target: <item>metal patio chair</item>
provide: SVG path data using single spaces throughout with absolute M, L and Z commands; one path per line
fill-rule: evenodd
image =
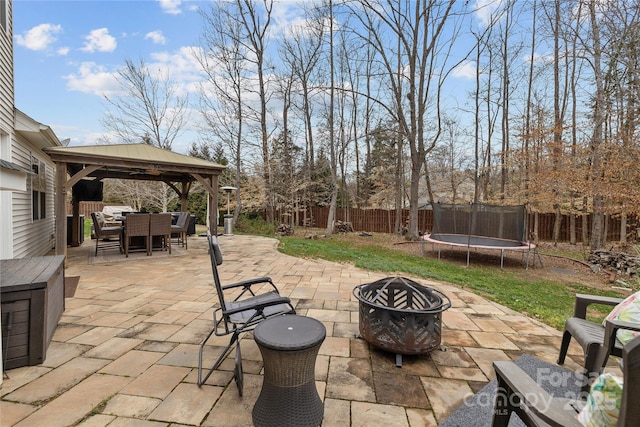
M 235 360 L 234 377 L 240 396 L 242 396 L 243 388 L 243 376 L 241 352 L 239 340 L 241 334 L 251 330 L 261 322 L 272 317 L 287 314 L 296 314 L 289 298 L 280 296 L 279 292 L 270 277 L 261 277 L 225 285 L 221 283 L 218 272 L 218 266 L 222 264 L 222 254 L 216 237 L 208 233 L 207 236 L 214 281 L 219 302 L 219 306 L 213 311 L 213 328 L 200 345 L 198 363 L 198 387 L 205 383 L 214 370 L 218 368 L 235 345 Z M 231 335 L 229 343 L 224 349 L 212 367 L 208 369 L 207 375 L 202 378 L 203 351 L 208 340 L 214 334 L 218 336 Z
M 512 412 L 514 411 L 527 426 L 582 427 L 581 423 L 575 418 L 583 402 L 560 398 L 553 398 L 530 377 L 516 365 L 512 362 L 496 361 L 494 365 L 498 384 L 496 394 L 500 396 L 495 402 L 492 427 L 507 427 Z M 624 380 L 617 424 L 620 427 L 637 426 L 640 419 L 640 407 L 637 403 L 637 397 L 640 393 L 640 338 L 636 338 L 623 347 L 621 368 Z

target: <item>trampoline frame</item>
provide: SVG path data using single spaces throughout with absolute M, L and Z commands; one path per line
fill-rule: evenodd
M 537 256 L 542 267 L 542 261 L 538 252 L 535 244 L 531 243 L 523 242 L 512 240 L 494 238 L 483 236 L 475 236 L 458 234 L 454 236 L 468 237 L 470 242 L 475 238 L 479 238 L 496 241 L 497 244 L 501 241 L 508 242 L 513 242 L 519 244 L 510 246 L 502 245 L 483 245 L 467 243 L 467 244 L 451 242 L 444 240 L 433 239 L 430 234 L 423 235 L 423 243 L 426 241 L 438 245 L 438 261 L 441 257 L 441 250 L 440 245 L 444 244 L 444 245 L 467 248 L 467 266 L 470 266 L 470 254 L 471 248 L 482 249 L 489 249 L 500 250 L 500 268 L 503 269 L 504 261 L 504 252 L 507 250 L 527 252 L 526 261 L 526 269 L 528 269 L 529 263 L 529 256 L 532 250 L 533 252 L 533 264 L 535 267 L 535 257 Z M 454 234 L 439 234 L 445 236 Z
M 422 251 L 424 257 L 424 242 L 427 241 L 438 245 L 438 261 L 441 257 L 441 244 L 450 246 L 467 248 L 467 267 L 470 263 L 470 256 L 471 248 L 482 249 L 491 249 L 500 250 L 500 268 L 503 269 L 504 263 L 504 253 L 506 250 L 519 251 L 526 252 L 526 270 L 529 266 L 529 256 L 533 251 L 533 264 L 535 267 L 536 254 L 541 266 L 543 267 L 542 260 L 535 244 L 514 239 L 508 239 L 496 237 L 489 235 L 473 235 L 469 233 L 439 233 L 425 234 L 422 239 Z M 527 217 L 527 211 L 525 207 L 524 212 L 524 219 L 525 232 L 522 234 L 526 236 L 526 228 L 528 224 Z M 471 229 L 472 214 L 470 213 L 468 231 L 472 230 Z M 437 224 L 434 222 L 434 230 L 438 229 Z M 473 203 L 469 212 L 474 211 Z M 447 236 L 451 236 L 451 240 L 447 240 Z M 434 212 L 434 221 L 436 220 L 436 216 Z M 444 237 L 439 239 L 440 236 Z

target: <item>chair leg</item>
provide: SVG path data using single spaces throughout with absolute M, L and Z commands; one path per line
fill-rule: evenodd
M 492 423 L 492 427 L 507 427 L 510 419 L 513 408 L 510 403 L 511 399 L 513 398 L 512 392 L 502 377 L 498 376 L 497 378 L 497 385 Z
M 559 356 L 557 362 L 559 365 L 563 365 L 565 360 L 565 359 L 571 339 L 572 338 L 571 333 L 565 330 L 563 334 L 563 336 L 561 344 Z
M 197 384 L 199 387 L 207 381 L 210 376 L 222 363 L 232 348 L 235 343 L 239 348 L 239 343 L 238 341 L 239 337 L 239 332 L 234 332 L 230 340 L 229 344 L 225 347 L 220 355 L 216 361 L 213 365 L 208 371 L 204 379 L 202 376 L 203 352 L 205 344 L 213 334 L 214 330 L 212 330 L 202 342 L 199 349 L 198 368 L 198 377 Z M 240 351 L 236 350 L 236 355 L 238 355 Z M 235 371 L 234 374 L 235 377 Z
M 584 350 L 584 380 L 581 389 L 585 398 L 589 392 L 592 383 L 603 370 L 603 366 L 598 366 L 600 353 L 602 346 L 596 343 L 587 346 Z
M 239 340 L 236 345 L 235 360 L 234 377 L 238 390 L 240 398 L 243 394 L 243 372 L 241 352 L 241 348 Z

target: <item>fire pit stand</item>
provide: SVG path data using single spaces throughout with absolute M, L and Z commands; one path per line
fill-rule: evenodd
M 377 348 L 396 354 L 396 367 L 402 367 L 402 355 L 414 355 L 427 354 L 439 347 L 441 342 L 441 324 L 442 312 L 451 307 L 451 301 L 446 295 L 435 289 L 427 287 L 407 278 L 401 277 L 389 277 L 374 282 L 356 286 L 353 291 L 354 296 L 359 300 L 359 328 L 360 334 L 368 343 Z

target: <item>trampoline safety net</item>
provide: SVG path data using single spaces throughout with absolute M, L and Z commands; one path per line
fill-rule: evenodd
M 448 235 L 447 241 L 451 241 L 451 235 L 458 235 L 463 244 L 467 244 L 467 236 L 483 237 L 518 242 L 527 242 L 526 215 L 525 206 L 504 206 L 481 204 L 444 204 L 438 203 L 433 205 L 434 225 L 431 237 L 437 240 L 439 235 Z

